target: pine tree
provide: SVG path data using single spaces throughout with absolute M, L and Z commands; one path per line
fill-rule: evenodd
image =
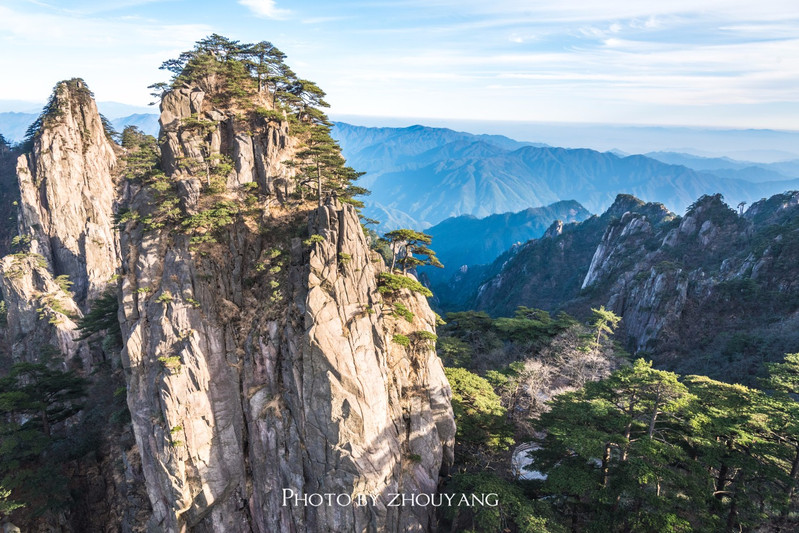
M 430 235 L 410 229 L 399 229 L 386 233 L 384 239 L 389 245 L 392 252 L 392 262 L 390 269 L 393 271 L 397 264 L 401 265 L 403 273 L 418 266 L 430 266 L 443 268 L 443 266 L 437 258 L 434 251 L 427 246 L 433 241 Z
M 598 309 L 592 308 L 593 318 L 591 325 L 595 332 L 596 336 L 594 342 L 595 349 L 599 348 L 601 344 L 601 340 L 603 335 L 607 336 L 612 335 L 621 318 L 610 310 L 606 310 L 603 305 Z
M 86 381 L 73 372 L 56 370 L 40 363 L 15 363 L 8 375 L 0 380 L 0 472 L 2 486 L 19 494 L 19 499 L 32 506 L 35 512 L 58 506 L 68 500 L 69 496 L 60 463 L 54 451 L 56 446 L 63 437 L 63 423 L 83 409 L 80 401 L 86 394 Z

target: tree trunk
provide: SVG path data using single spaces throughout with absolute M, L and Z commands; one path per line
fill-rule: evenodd
M 317 182 L 318 202 L 318 206 L 321 207 L 322 205 L 322 179 L 320 165 L 317 161 Z
M 651 439 L 653 436 L 656 420 L 658 414 L 660 395 L 660 390 L 658 390 L 655 400 L 655 403 L 653 409 L 648 432 L 648 437 Z
M 41 413 L 43 428 L 43 430 L 47 438 L 49 439 L 51 435 L 50 423 L 48 418 L 46 409 L 42 409 Z
M 722 463 L 719 472 L 716 484 L 716 498 L 720 500 L 722 499 L 723 495 L 722 493 L 727 483 L 726 477 L 729 469 L 726 463 Z
M 736 530 L 734 528 L 738 517 L 736 497 L 737 496 L 733 495 L 727 519 L 726 526 L 726 530 L 728 533 L 732 533 Z M 738 531 L 740 531 L 739 527 Z

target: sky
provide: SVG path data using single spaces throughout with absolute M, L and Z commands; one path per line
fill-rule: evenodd
M 158 66 L 213 32 L 244 42 L 269 40 L 287 54 L 287 63 L 301 76 L 314 81 L 327 92 L 331 115 L 573 123 L 649 124 L 799 130 L 799 3 L 795 0 L 556 0 L 364 0 L 348 2 L 299 0 L 163 1 L 139 0 L 0 0 L 0 72 L 0 100 L 44 101 L 57 81 L 75 76 L 84 78 L 98 99 L 145 106 L 151 100 L 147 85 L 169 78 Z

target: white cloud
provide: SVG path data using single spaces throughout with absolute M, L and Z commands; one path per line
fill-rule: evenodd
M 286 18 L 290 11 L 277 8 L 275 0 L 239 0 L 239 4 L 240 4 L 250 9 L 256 16 L 265 18 L 278 19 Z
M 136 104 L 146 104 L 149 100 L 147 85 L 165 78 L 167 74 L 157 69 L 160 63 L 188 48 L 198 39 L 211 32 L 211 27 L 201 24 L 165 24 L 143 18 L 113 18 L 84 16 L 61 12 L 39 13 L 23 12 L 0 6 L 0 44 L 9 52 L 0 56 L 0 72 L 14 72 L 14 83 L 0 84 L 0 98 L 45 100 L 56 81 L 73 77 L 83 77 L 100 100 L 125 101 Z

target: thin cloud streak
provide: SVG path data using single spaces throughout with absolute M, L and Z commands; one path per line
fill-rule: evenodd
M 238 3 L 248 8 L 255 15 L 259 17 L 274 19 L 286 19 L 290 12 L 287 10 L 277 8 L 275 0 L 238 0 Z

